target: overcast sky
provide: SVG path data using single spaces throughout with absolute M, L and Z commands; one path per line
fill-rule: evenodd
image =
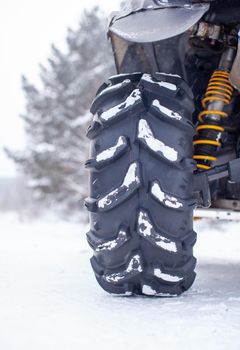
M 101 4 L 101 7 L 108 13 L 119 8 L 119 0 L 103 0 L 99 1 L 95 0 L 1 0 L 0 25 L 0 45 L 1 49 L 0 60 L 0 99 L 1 103 L 0 146 L 0 176 L 16 176 L 15 168 L 11 161 L 6 158 L 2 150 L 5 145 L 14 149 L 21 149 L 24 145 L 24 137 L 23 126 L 19 114 L 24 110 L 24 100 L 21 89 L 21 75 L 24 74 L 32 81 L 36 81 L 38 74 L 38 65 L 40 62 L 44 63 L 50 52 L 50 44 L 54 42 L 58 47 L 63 47 L 67 27 L 76 27 L 82 11 L 85 8 L 89 8 L 97 4 Z

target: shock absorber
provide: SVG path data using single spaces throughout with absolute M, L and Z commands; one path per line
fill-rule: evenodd
M 206 170 L 211 169 L 212 165 L 217 159 L 216 152 L 221 146 L 221 136 L 225 129 L 223 128 L 222 118 L 227 118 L 228 114 L 225 110 L 226 105 L 230 104 L 234 90 L 229 80 L 230 73 L 236 53 L 236 49 L 233 47 L 228 47 L 223 54 L 220 61 L 219 67 L 213 74 L 211 78 L 205 95 L 202 101 L 202 106 L 204 110 L 198 115 L 198 125 L 196 129 L 197 135 L 193 143 L 194 145 L 194 158 L 197 162 L 197 168 L 200 170 Z

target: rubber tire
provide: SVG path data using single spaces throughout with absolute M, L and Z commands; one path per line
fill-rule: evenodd
M 195 169 L 195 163 L 192 159 L 193 153 L 192 141 L 194 134 L 194 128 L 191 121 L 194 108 L 192 91 L 179 76 L 156 73 L 154 76 L 136 73 L 135 74 L 114 76 L 100 88 L 91 108 L 94 118 L 87 134 L 91 141 L 91 158 L 85 163 L 90 172 L 90 197 L 86 199 L 86 206 L 90 212 L 90 230 L 87 234 L 87 239 L 94 252 L 91 264 L 98 282 L 103 289 L 110 293 L 127 295 L 176 296 L 189 289 L 194 281 L 196 260 L 193 256 L 193 247 L 196 241 L 196 234 L 193 230 L 193 210 L 196 204 L 193 195 L 193 173 Z M 159 108 L 158 102 L 167 109 Z

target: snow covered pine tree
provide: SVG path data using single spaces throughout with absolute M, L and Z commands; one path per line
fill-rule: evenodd
M 52 54 L 47 66 L 41 66 L 41 78 L 42 86 L 40 90 L 23 77 L 23 87 L 26 97 L 26 111 L 23 117 L 28 140 L 26 149 L 21 152 L 7 151 L 8 155 L 18 164 L 20 168 L 29 178 L 29 183 L 39 198 L 44 200 L 48 203 L 60 203 L 66 211 L 78 209 L 82 200 L 86 196 L 87 186 L 86 172 L 84 166 L 88 151 L 88 143 L 85 138 L 86 126 L 89 120 L 88 110 L 97 86 L 113 72 L 113 60 L 106 36 L 106 19 L 97 6 L 90 11 L 85 11 L 82 16 L 77 30 L 69 30 L 67 37 L 67 52 L 62 52 L 52 45 Z

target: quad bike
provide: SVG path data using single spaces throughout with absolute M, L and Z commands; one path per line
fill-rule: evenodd
M 196 241 L 196 234 L 193 229 L 193 216 L 223 216 L 239 215 L 240 207 L 240 41 L 238 37 L 240 26 L 240 0 L 205 1 L 183 0 L 133 0 L 128 2 L 122 11 L 114 14 L 109 26 L 109 36 L 111 40 L 118 74 L 100 87 L 91 108 L 94 117 L 87 134 L 91 142 L 91 157 L 85 164 L 90 170 L 90 197 L 85 201 L 90 214 L 90 230 L 87 235 L 88 241 L 94 252 L 91 264 L 101 288 L 111 293 L 128 295 L 175 296 L 189 289 L 194 282 L 196 261 L 193 255 L 193 247 Z M 193 214 L 196 207 L 204 211 Z

